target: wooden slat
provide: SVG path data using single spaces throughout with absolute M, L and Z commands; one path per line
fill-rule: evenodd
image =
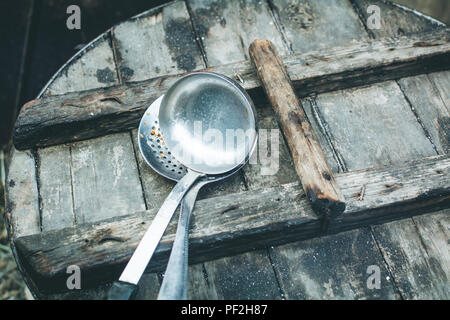
M 37 153 L 39 158 L 39 175 L 41 203 L 41 209 L 42 231 L 63 228 L 77 224 L 77 210 L 74 210 L 73 195 L 72 148 L 76 154 L 77 148 L 72 145 L 63 145 L 54 147 L 38 149 Z M 110 39 L 108 34 L 104 34 L 95 40 L 78 55 L 82 55 L 78 59 L 74 58 L 67 63 L 61 70 L 49 83 L 42 94 L 47 96 L 64 94 L 70 92 L 103 87 L 119 83 L 115 69 L 113 51 L 110 45 Z
M 448 247 L 448 241 L 450 234 L 450 211 L 446 209 L 436 214 L 429 214 L 411 219 L 407 219 L 373 227 L 375 237 L 379 243 L 385 258 L 391 270 L 402 298 L 407 299 L 439 299 L 448 300 L 450 296 L 450 257 Z
M 316 219 L 299 185 L 296 183 L 262 190 L 251 191 L 198 201 L 191 231 L 191 262 L 193 263 L 241 252 L 270 244 L 281 243 L 314 237 L 322 234 L 320 222 Z M 400 167 L 391 167 L 351 172 L 337 175 L 337 180 L 347 200 L 347 211 L 339 218 L 330 222 L 329 232 L 333 233 L 360 227 L 365 225 L 398 219 L 431 210 L 448 207 L 450 200 L 450 157 L 448 155 L 417 160 Z M 28 269 L 33 275 L 34 280 L 48 290 L 61 289 L 61 276 L 65 276 L 65 267 L 70 264 L 78 264 L 84 271 L 86 285 L 92 285 L 97 281 L 113 276 L 128 259 L 157 209 L 95 224 L 91 224 L 33 235 L 16 239 L 15 243 L 22 257 L 26 258 Z M 156 252 L 149 266 L 149 270 L 160 270 L 164 268 L 174 231 L 176 221 L 173 221 Z M 108 270 L 111 272 L 98 272 L 98 270 Z
M 35 161 L 33 154 L 29 151 L 18 151 L 13 148 L 9 160 L 9 165 L 6 178 L 5 192 L 6 196 L 5 211 L 5 216 L 8 223 L 10 237 L 13 238 L 33 234 L 40 232 L 40 221 L 38 191 L 36 176 Z
M 124 82 L 145 80 L 160 75 L 167 75 L 190 71 L 204 67 L 203 60 L 193 32 L 188 12 L 184 1 L 176 1 L 169 4 L 148 11 L 113 28 L 113 38 L 121 77 Z
M 281 298 L 276 278 L 267 253 L 264 249 L 227 257 L 211 262 L 204 263 L 205 271 L 208 276 L 208 282 L 214 283 L 214 292 L 212 297 L 217 299 L 226 300 L 236 299 L 239 300 L 272 300 Z M 192 295 L 189 299 L 201 298 L 197 295 Z
M 445 105 L 440 93 L 429 79 L 427 75 L 422 75 L 400 79 L 398 82 L 407 99 L 429 138 L 438 152 L 447 153 L 450 151 L 450 106 Z M 450 78 L 449 73 L 446 77 Z
M 384 39 L 369 43 L 363 42 L 343 47 L 331 49 L 326 53 L 320 52 L 288 56 L 283 60 L 289 75 L 301 96 L 376 82 L 382 80 L 394 79 L 427 71 L 448 69 L 450 50 L 448 30 L 434 30 L 431 34 L 415 35 L 398 39 Z M 164 92 L 179 76 L 165 76 L 138 83 L 127 84 L 96 91 L 76 93 L 29 102 L 22 110 L 15 127 L 14 142 L 17 147 L 22 149 L 38 145 L 42 146 L 77 140 L 135 128 L 146 107 Z M 239 72 L 245 89 L 249 90 L 259 86 L 254 71 L 248 62 L 237 62 L 237 63 L 209 69 L 236 78 Z
M 415 239 L 421 239 L 422 226 L 416 223 L 414 217 L 391 224 L 385 225 L 382 232 L 377 232 L 377 228 L 372 228 L 375 237 L 392 273 L 393 279 L 397 285 L 399 294 L 404 298 L 425 297 L 439 297 L 445 299 L 448 295 L 442 294 L 442 290 L 437 290 L 433 280 L 440 277 L 432 269 L 422 268 L 419 278 L 414 267 L 404 269 L 405 265 L 413 265 L 425 261 L 430 264 L 445 266 L 446 262 L 439 254 L 432 257 L 424 256 L 418 257 L 416 250 L 411 250 L 409 242 L 398 241 L 399 230 L 409 230 L 408 238 Z M 436 153 L 446 153 L 445 134 L 443 137 L 441 126 L 445 126 L 446 112 L 438 98 L 439 95 L 444 103 L 442 87 L 434 82 L 431 75 L 429 77 L 438 92 L 434 91 L 423 76 L 406 78 L 397 81 L 412 111 L 423 129 L 424 133 L 433 145 Z M 382 11 L 382 28 L 377 30 L 367 29 L 372 38 L 379 38 L 420 31 L 427 31 L 442 27 L 434 21 L 417 15 L 410 11 L 400 11 L 391 3 L 377 1 L 370 4 L 377 4 Z M 355 7 L 359 9 L 362 21 L 366 21 L 367 12 L 363 12 L 364 6 L 368 5 L 367 1 L 355 1 Z M 448 237 L 438 238 L 443 236 L 442 233 L 432 231 L 431 238 L 435 241 L 447 241 Z M 448 83 L 448 73 L 439 71 L 437 78 Z M 404 259 L 392 259 L 399 251 L 404 253 Z M 416 84 L 418 86 L 417 90 L 423 94 L 419 96 L 413 89 Z M 410 228 L 414 224 L 417 228 Z M 436 219 L 431 216 L 430 220 Z M 437 124 L 435 118 L 439 119 Z
M 117 74 L 115 69 L 113 51 L 111 50 L 109 33 L 105 33 L 100 36 L 89 44 L 86 48 L 79 52 L 64 65 L 49 82 L 44 89 L 45 96 L 52 95 L 56 95 L 85 90 L 110 86 L 118 84 Z
M 18 237 L 39 233 L 41 230 L 41 223 L 39 207 L 39 200 L 38 183 L 36 177 L 36 156 L 30 151 L 19 151 L 12 147 L 9 159 L 9 165 L 7 171 L 5 182 L 5 213 L 4 217 L 7 231 L 11 244 L 12 253 L 17 264 L 18 268 L 22 275 L 26 274 L 20 262 L 16 248 L 12 240 Z M 26 278 L 24 278 L 26 285 L 31 289 L 35 286 Z
M 75 143 L 72 147 L 72 172 L 74 207 L 77 223 L 82 223 L 98 221 L 140 210 L 145 210 L 145 205 L 132 144 L 129 133 L 106 136 L 92 140 Z
M 248 190 L 254 190 L 268 188 L 298 181 L 298 177 L 294 167 L 292 159 L 277 122 L 275 113 L 267 101 L 255 101 L 257 113 L 257 122 L 259 130 L 258 135 L 258 148 L 255 152 L 255 159 L 242 169 Z
M 278 16 L 284 34 L 293 52 L 303 52 L 314 51 L 324 49 L 329 50 L 331 46 L 341 45 L 355 41 L 363 40 L 367 38 L 361 23 L 358 17 L 352 9 L 350 2 L 346 0 L 337 1 L 331 0 L 312 1 L 304 0 L 269 0 L 273 7 L 276 15 Z
M 424 134 L 423 129 L 417 121 L 402 93 L 396 83 L 392 81 L 388 81 L 367 87 L 351 89 L 318 95 L 316 100 L 323 119 L 327 124 L 331 134 L 333 144 L 344 159 L 345 165 L 349 170 L 355 170 L 384 165 L 395 164 L 412 159 L 417 159 L 435 154 L 433 147 Z
M 222 0 L 216 1 L 188 0 L 188 4 L 191 10 L 194 26 L 203 44 L 208 67 L 218 66 L 248 59 L 247 48 L 254 39 L 263 38 L 268 39 L 273 42 L 281 54 L 287 54 L 288 50 L 281 40 L 282 38 L 272 18 L 269 6 L 266 1 L 249 0 L 237 1 L 232 1 Z
M 389 36 L 401 36 L 407 34 L 423 31 L 430 31 L 441 26 L 427 17 L 418 15 L 413 12 L 399 9 L 395 4 L 388 1 L 380 0 L 351 0 L 352 3 L 360 16 L 363 23 L 366 23 L 369 17 L 373 12 L 367 12 L 367 8 L 371 5 L 376 5 L 380 10 L 381 26 L 379 29 L 371 28 L 366 28 L 370 36 L 374 38 L 379 38 Z
M 438 72 L 429 74 L 430 79 L 436 87 L 439 92 L 439 94 L 447 108 L 450 108 L 450 71 L 444 71 L 442 72 Z
M 390 281 L 389 274 L 379 253 L 375 242 L 367 228 L 349 231 L 336 235 L 303 241 L 279 247 L 272 251 L 272 256 L 279 271 L 281 287 L 287 299 L 318 299 L 322 300 L 365 299 L 394 299 L 396 296 Z M 367 280 L 371 273 L 367 274 L 368 266 L 379 266 L 380 274 L 380 289 L 370 289 L 367 285 Z M 297 260 L 293 263 L 293 256 Z
M 41 215 L 42 231 L 54 230 L 76 225 L 76 218 L 73 207 L 72 183 L 71 168 L 71 153 L 70 148 L 66 145 L 59 145 L 38 150 L 39 164 L 38 168 L 39 182 L 39 193 L 41 200 L 40 206 L 41 208 Z

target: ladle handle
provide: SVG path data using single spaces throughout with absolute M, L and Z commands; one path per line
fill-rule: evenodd
M 158 300 L 187 300 L 187 280 L 188 270 L 189 224 L 196 198 L 200 189 L 204 184 L 198 181 L 188 192 L 182 200 L 179 219 L 175 238 L 167 267 L 164 275 L 164 279 L 161 286 L 158 297 Z
M 164 202 L 150 225 L 121 275 L 119 279 L 120 282 L 137 285 L 148 264 L 173 215 L 184 196 L 197 179 L 204 175 L 190 170 L 175 186 Z

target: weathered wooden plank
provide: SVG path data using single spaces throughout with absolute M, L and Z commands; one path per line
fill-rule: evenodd
M 439 92 L 439 94 L 444 103 L 447 107 L 448 108 L 450 108 L 450 71 L 442 71 L 444 72 L 440 72 L 432 73 L 428 75 L 430 79 L 436 87 Z
M 298 181 L 298 177 L 295 170 L 290 154 L 276 120 L 276 116 L 270 105 L 265 101 L 254 101 L 257 112 L 258 136 L 258 147 L 252 160 L 242 169 L 248 190 L 256 190 L 281 185 Z
M 190 265 L 188 273 L 188 290 L 187 295 L 189 300 L 218 300 L 217 290 L 215 287 L 215 283 L 206 278 L 206 270 L 203 262 L 198 264 Z
M 385 80 L 448 68 L 450 51 L 448 29 L 421 35 L 413 35 L 399 39 L 385 39 L 372 42 L 364 42 L 328 50 L 327 53 L 318 52 L 288 56 L 283 61 L 294 84 L 301 96 Z M 164 76 L 138 83 L 126 84 L 109 88 L 31 101 L 23 108 L 15 127 L 14 142 L 17 148 L 28 148 L 36 145 L 40 146 L 78 140 L 135 128 L 146 107 L 164 92 L 179 76 Z M 248 62 L 237 62 L 237 63 L 209 69 L 236 78 L 238 73 L 243 81 L 244 88 L 250 90 L 259 85 L 252 67 Z
M 72 145 L 62 145 L 54 147 L 38 149 L 37 153 L 39 158 L 39 177 L 40 185 L 42 230 L 45 231 L 75 225 L 78 221 L 73 201 L 73 197 Z M 110 38 L 108 32 L 96 39 L 74 57 L 52 78 L 41 94 L 46 96 L 63 94 L 69 92 L 84 90 L 118 84 L 118 80 L 115 68 L 112 49 L 110 45 Z
M 321 114 L 331 133 L 334 146 L 344 159 L 346 167 L 350 170 L 355 170 L 397 163 L 411 159 L 421 158 L 435 154 L 433 147 L 424 134 L 423 129 L 417 121 L 396 82 L 389 81 L 362 88 L 358 88 L 322 94 L 316 98 Z
M 136 162 L 129 132 L 114 135 L 68 145 L 64 145 L 50 148 L 38 149 L 40 191 L 42 207 L 42 227 L 43 231 L 62 228 L 68 226 L 105 219 L 132 211 L 145 209 Z M 93 42 L 66 65 L 50 83 L 43 93 L 46 95 L 63 94 L 67 92 L 102 87 L 119 83 L 108 32 Z M 102 289 L 97 290 L 82 290 L 70 296 L 74 298 L 91 298 L 100 299 L 104 297 Z M 40 298 L 65 298 L 62 296 L 47 296 L 38 291 Z M 153 296 L 151 291 L 141 290 L 141 299 L 146 292 Z M 156 275 L 149 275 L 150 282 L 156 279 Z M 159 283 L 156 281 L 151 287 L 159 288 Z
M 446 153 L 450 152 L 450 106 L 445 105 L 441 97 L 439 92 L 430 81 L 427 75 L 422 75 L 418 76 L 410 77 L 398 80 L 401 89 L 407 98 L 413 111 L 418 118 L 425 131 L 427 136 L 439 152 Z
M 379 243 L 384 256 L 394 276 L 395 281 L 400 293 L 404 299 L 449 299 L 450 295 L 450 259 L 448 247 L 448 241 L 450 234 L 450 210 L 444 210 L 436 214 L 429 214 L 422 216 L 373 227 L 375 237 Z
M 214 283 L 216 299 L 228 300 L 232 299 L 243 300 L 264 300 L 268 299 L 273 300 L 282 298 L 281 297 L 277 281 L 266 250 L 262 250 L 249 252 L 238 255 L 227 257 L 204 264 L 208 282 Z
M 442 260 L 440 255 L 430 258 L 423 256 L 419 258 L 415 255 L 416 252 L 409 249 L 409 243 L 398 242 L 397 229 L 413 231 L 407 237 L 412 238 L 420 238 L 421 226 L 415 223 L 413 219 L 405 219 L 394 224 L 384 225 L 384 232 L 377 232 L 373 228 L 373 233 L 384 255 L 400 294 L 405 298 L 421 296 L 441 296 L 440 298 L 445 299 L 447 295 L 442 295 L 442 291 L 433 289 L 434 285 L 431 279 L 436 277 L 432 270 L 422 269 L 422 274 L 418 277 L 414 268 L 402 268 L 406 265 L 414 265 L 416 260 L 421 261 L 426 260 L 429 264 L 445 266 L 447 262 Z M 421 75 L 397 81 L 418 121 L 421 125 L 426 136 L 433 144 L 436 153 L 445 153 L 445 135 L 441 144 L 442 131 L 441 126 L 446 124 L 435 123 L 433 117 L 439 118 L 443 114 L 448 114 L 436 96 L 445 96 L 439 86 L 433 83 L 440 94 L 430 88 L 429 84 Z M 362 10 L 367 9 L 368 1 L 354 1 L 355 8 L 359 11 L 362 21 L 366 24 L 368 32 L 372 38 L 379 38 L 421 31 L 421 32 L 446 27 L 426 17 L 418 15 L 411 11 L 398 9 L 395 4 L 379 1 L 370 3 L 378 6 L 381 11 L 382 25 L 380 29 L 371 29 L 366 21 L 368 12 Z M 403 261 L 388 258 L 387 254 L 394 247 L 405 254 Z M 438 73 L 440 79 L 448 83 L 448 77 L 443 73 Z M 420 83 L 421 88 L 417 88 L 420 94 L 411 88 Z M 411 229 L 411 224 L 415 225 L 417 230 Z M 403 263 L 400 267 L 395 262 Z M 426 107 L 421 104 L 426 102 Z M 433 82 L 432 77 L 428 78 Z
M 352 9 L 351 4 L 346 0 L 342 1 L 326 0 L 317 1 L 303 0 L 269 0 L 282 27 L 283 32 L 293 52 L 304 52 L 325 49 L 329 50 L 330 46 L 341 45 L 353 41 L 367 39 L 366 34 L 358 17 Z
M 35 160 L 33 154 L 29 151 L 18 151 L 13 148 L 9 160 L 9 164 L 7 172 L 5 190 L 5 216 L 8 223 L 10 239 L 18 237 L 33 234 L 40 232 L 40 227 L 39 198 L 36 176 Z
M 145 205 L 132 144 L 129 133 L 120 133 L 86 141 L 77 142 L 71 147 L 72 159 L 72 178 L 74 205 L 77 224 L 97 221 L 145 209 Z
M 55 75 L 44 88 L 41 93 L 45 95 L 56 95 L 85 90 L 105 87 L 118 84 L 117 74 L 115 70 L 113 52 L 110 43 L 110 37 L 109 33 L 104 33 L 93 41 L 87 46 L 80 51 L 65 64 Z
M 247 48 L 254 39 L 265 38 L 273 42 L 281 54 L 286 54 L 289 52 L 282 42 L 280 34 L 272 18 L 270 10 L 266 1 L 252 0 L 228 1 L 224 0 L 214 1 L 189 0 L 188 4 L 191 9 L 191 13 L 194 25 L 198 35 L 202 41 L 208 66 L 211 67 L 248 59 Z
M 301 103 L 317 137 L 321 147 L 327 159 L 333 173 L 343 172 L 343 168 L 340 164 L 341 159 L 338 159 L 339 155 L 335 151 L 332 146 L 331 138 L 328 135 L 326 125 L 321 118 L 318 110 L 317 109 L 317 104 L 314 97 L 307 97 L 309 98 L 302 99 Z
M 31 151 L 19 151 L 12 147 L 10 153 L 5 182 L 5 215 L 4 213 L 5 224 L 11 244 L 12 253 L 18 266 L 18 270 L 24 275 L 26 274 L 22 266 L 15 246 L 12 240 L 18 237 L 39 233 L 41 230 L 38 183 L 36 175 L 36 159 L 34 155 Z M 25 282 L 28 288 L 33 288 L 34 284 L 25 278 Z
M 190 71 L 204 67 L 203 59 L 192 28 L 188 12 L 184 1 L 177 1 L 158 7 L 135 17 L 113 28 L 113 36 L 120 75 L 124 82 L 145 80 L 160 75 L 167 75 Z
M 335 216 L 341 214 L 345 209 L 345 200 L 337 185 L 323 152 L 303 109 L 295 93 L 283 64 L 273 44 L 267 40 L 259 40 L 253 41 L 249 48 L 249 52 L 265 91 L 280 123 L 292 156 L 295 168 L 308 198 L 317 214 Z
M 201 200 L 196 205 L 195 218 L 191 227 L 190 248 L 191 264 L 241 252 L 271 244 L 282 243 L 314 237 L 322 234 L 321 223 L 316 219 L 302 190 L 297 183 L 277 187 L 262 189 Z M 450 200 L 450 157 L 446 155 L 423 159 L 408 163 L 400 167 L 390 167 L 337 174 L 336 178 L 348 202 L 347 211 L 339 218 L 330 222 L 328 232 L 334 233 L 360 227 L 365 225 L 398 219 L 440 208 L 448 207 Z M 157 210 L 151 210 L 95 224 L 88 224 L 16 239 L 15 243 L 22 257 L 26 258 L 28 269 L 33 275 L 34 280 L 48 290 L 61 287 L 61 276 L 65 276 L 65 269 L 68 264 L 78 264 L 84 273 L 87 284 L 92 284 L 109 277 L 113 277 L 130 256 L 144 231 Z M 149 270 L 162 270 L 167 260 L 170 246 L 173 240 L 176 221 L 172 221 L 149 266 Z M 98 272 L 98 270 L 109 270 L 109 272 Z
M 429 31 L 442 26 L 435 21 L 424 16 L 418 15 L 411 11 L 399 9 L 395 4 L 388 1 L 378 0 L 351 0 L 354 7 L 364 24 L 368 25 L 367 23 L 369 16 L 373 15 L 374 11 L 368 11 L 369 5 L 376 5 L 380 11 L 380 28 L 366 28 L 370 36 L 375 38 L 391 36 L 401 36 L 407 34 L 423 31 Z
M 75 225 L 76 219 L 73 207 L 71 168 L 71 156 L 70 147 L 66 145 L 60 145 L 37 150 L 38 158 L 39 193 L 41 200 L 40 204 L 41 210 L 41 227 L 43 231 L 58 229 Z
M 335 299 L 339 300 L 346 299 L 392 299 L 396 298 L 388 272 L 375 242 L 367 228 L 349 231 L 335 235 L 318 238 L 278 247 L 271 253 L 279 272 L 281 287 L 287 299 Z M 368 267 L 377 266 L 380 272 L 380 289 L 371 288 L 367 285 L 369 276 L 373 273 Z
M 423 134 L 422 129 L 416 120 L 402 94 L 395 83 L 387 82 L 370 87 L 322 94 L 313 100 L 320 119 L 324 123 L 334 149 L 338 155 L 343 168 L 351 170 L 386 164 L 395 164 L 410 158 L 419 158 L 434 153 L 432 146 Z M 312 282 L 308 273 L 296 273 L 301 269 L 308 270 L 308 265 L 300 264 L 299 269 L 294 268 L 290 276 L 282 266 L 296 266 L 302 259 L 303 251 L 295 250 L 301 243 L 274 249 L 274 263 L 280 278 L 284 278 L 284 291 L 287 297 L 326 297 L 326 291 L 322 287 L 327 282 L 319 278 Z M 349 175 L 339 175 L 338 181 L 354 192 L 346 191 L 347 213 L 360 209 L 351 209 L 354 205 L 358 207 L 371 196 L 367 193 L 372 192 L 365 183 Z M 355 270 L 343 269 L 350 273 L 344 276 L 355 281 L 351 291 L 341 291 L 341 298 L 360 298 L 365 295 L 376 299 L 376 293 L 367 289 L 364 281 L 368 276 L 359 271 L 371 265 L 361 261 L 358 254 L 358 261 L 354 263 L 360 270 L 354 274 Z M 347 282 L 343 275 L 336 276 L 343 272 L 341 261 L 334 264 L 328 264 L 328 275 L 333 281 L 335 287 L 345 287 Z M 362 246 L 357 237 L 371 237 L 369 229 L 361 230 L 359 236 L 354 235 L 341 243 L 340 249 Z M 380 175 L 379 187 L 389 191 L 395 198 L 395 189 L 404 187 L 401 180 L 383 179 Z M 393 284 L 387 281 L 382 288 L 386 291 L 377 298 L 393 298 L 392 291 Z M 377 247 L 374 243 L 371 248 L 372 255 L 371 259 L 375 261 L 383 261 Z M 335 248 L 335 240 L 339 235 L 321 243 L 321 248 Z M 336 221 L 329 224 L 329 232 L 333 232 L 340 222 Z M 385 105 L 376 99 L 387 99 L 389 96 L 389 106 Z M 366 177 L 367 181 L 374 181 L 378 178 Z M 375 203 L 383 197 L 378 196 L 374 198 Z M 383 207 L 382 202 L 373 205 Z M 383 270 L 383 264 L 376 264 Z M 388 269 L 381 272 L 387 274 Z M 377 150 L 386 150 L 385 153 Z M 427 183 L 423 181 L 417 184 Z

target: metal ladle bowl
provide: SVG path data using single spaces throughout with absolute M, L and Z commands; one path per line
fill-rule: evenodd
M 237 83 L 225 76 L 209 72 L 196 72 L 183 77 L 171 86 L 162 100 L 159 115 L 160 126 L 166 143 L 175 158 L 188 168 L 194 171 L 210 175 L 220 174 L 232 170 L 245 162 L 256 142 L 256 120 L 254 107 L 249 96 Z

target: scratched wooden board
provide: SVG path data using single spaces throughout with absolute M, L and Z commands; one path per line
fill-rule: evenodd
M 398 221 L 371 227 L 392 273 L 402 299 L 443 299 L 448 300 L 450 296 L 450 259 L 448 247 L 448 241 L 450 234 L 450 210 L 444 210 L 440 212 Z
M 146 209 L 130 133 L 126 132 L 89 140 L 47 148 L 38 149 L 39 187 L 40 185 L 42 231 L 62 228 L 76 224 L 97 221 L 116 216 L 126 214 L 137 209 Z M 76 57 L 63 68 L 52 80 L 44 94 L 50 95 L 107 86 L 119 83 L 114 60 L 113 50 L 109 33 L 105 33 L 82 51 L 80 57 Z M 91 290 L 85 293 L 86 297 L 97 298 L 102 298 L 105 294 L 100 290 Z M 145 275 L 146 281 L 154 284 L 149 287 L 160 288 L 155 274 Z
M 386 164 L 396 164 L 402 161 L 434 154 L 434 150 L 431 143 L 425 136 L 423 131 L 395 82 L 385 82 L 374 86 L 321 94 L 316 99 L 319 116 L 330 139 L 335 152 L 342 161 L 343 170 L 353 170 Z M 300 243 L 273 249 L 273 260 L 280 275 L 282 287 L 287 298 L 347 298 L 352 299 L 365 297 L 389 299 L 396 298 L 393 280 L 383 282 L 384 291 L 368 290 L 365 281 L 368 277 L 365 272 L 368 266 L 374 264 L 380 267 L 385 277 L 390 277 L 390 270 L 384 267 L 383 258 L 369 228 L 363 228 L 345 235 L 328 236 L 326 240 L 317 240 L 321 245 L 314 246 L 315 240 L 311 240 L 310 246 L 305 247 Z M 336 252 L 336 241 L 340 242 L 338 248 L 344 251 L 336 256 L 349 256 L 344 260 L 335 259 L 331 261 L 317 260 L 326 268 L 323 275 L 313 278 L 318 274 L 310 274 L 314 269 L 308 264 L 313 262 L 304 257 L 309 252 L 314 252 L 314 248 L 326 248 L 331 252 Z M 389 110 L 380 109 L 380 104 L 375 98 L 389 95 Z M 368 255 L 344 253 L 351 248 L 353 250 L 370 251 Z M 289 266 L 296 266 L 292 273 L 287 272 Z M 352 285 L 348 287 L 342 283 L 348 283 L 348 279 L 352 279 Z M 335 157 L 327 159 L 331 162 L 336 161 Z M 356 143 L 353 136 L 359 137 Z M 389 123 L 394 121 L 395 125 Z
M 401 91 L 395 82 L 390 81 L 363 88 L 359 88 L 321 94 L 316 99 L 322 121 L 326 124 L 327 133 L 331 138 L 332 145 L 342 161 L 343 170 L 353 170 L 383 165 L 396 164 L 410 159 L 419 158 L 435 154 L 433 146 L 424 133 L 422 128 L 416 119 Z M 354 273 L 358 268 L 346 270 L 351 272 L 349 277 L 354 279 L 356 284 L 347 294 L 347 298 L 356 298 L 360 295 L 375 297 L 373 291 L 368 291 L 365 283 L 360 279 L 367 279 L 366 275 L 362 273 Z M 277 262 L 281 256 L 280 265 L 289 265 L 300 259 L 288 244 L 273 258 Z M 372 258 L 368 259 L 359 259 L 357 264 L 360 268 L 372 265 L 371 259 L 379 260 L 376 264 L 382 269 L 384 254 L 381 255 L 376 241 L 372 241 Z M 304 292 L 306 280 L 302 277 L 295 279 L 285 277 L 282 283 L 287 284 L 297 281 L 300 286 L 285 290 L 287 295 L 295 295 L 299 292 Z M 389 286 L 394 290 L 397 276 L 393 275 L 393 280 L 384 282 L 384 287 Z M 390 289 L 377 297 L 384 298 L 395 298 Z M 338 263 L 330 272 L 338 278 L 341 263 Z M 359 229 L 358 233 L 367 233 L 365 237 L 373 237 L 370 229 Z M 383 106 L 387 106 L 386 101 L 382 102 L 376 99 L 389 99 L 389 108 L 384 110 Z M 381 272 L 389 277 L 391 272 L 389 268 Z M 357 246 L 361 240 L 356 241 L 353 236 L 353 246 Z M 327 297 L 325 290 L 321 297 Z M 287 264 L 283 259 L 288 259 Z M 299 251 L 302 255 L 304 251 Z
M 249 190 L 253 190 L 271 187 L 288 183 L 298 181 L 298 177 L 293 165 L 289 150 L 285 144 L 283 136 L 276 120 L 275 114 L 271 106 L 267 102 L 259 101 L 256 104 L 258 122 L 259 136 L 259 143 L 253 159 L 250 162 L 243 170 L 246 183 Z
M 448 236 L 437 227 L 428 230 L 413 217 L 377 228 L 372 228 L 373 233 L 388 264 L 401 296 L 408 299 L 427 298 L 433 298 L 448 299 L 448 289 L 445 293 L 439 280 L 448 279 L 448 262 L 438 250 L 423 243 L 422 234 L 428 233 L 434 243 L 448 242 Z M 450 81 L 449 72 L 436 72 L 427 76 L 421 75 L 398 80 L 397 82 L 411 109 L 423 129 L 424 134 L 432 145 L 435 153 L 442 154 L 448 152 L 448 85 Z M 381 9 L 382 25 L 380 29 L 365 28 L 371 37 L 376 39 L 432 30 L 442 27 L 440 23 L 423 16 L 419 16 L 408 10 L 398 10 L 395 4 L 383 1 L 369 2 L 365 0 L 355 0 L 354 4 L 356 10 L 367 27 L 368 14 L 366 9 L 369 4 L 376 4 Z M 419 257 L 416 255 L 425 251 L 411 250 L 411 246 L 419 246 L 420 239 L 426 253 L 428 247 L 431 254 Z M 439 224 L 442 214 L 435 215 L 429 215 L 423 220 L 428 222 L 435 221 Z M 412 242 L 402 240 L 399 230 L 408 230 L 405 234 Z M 395 256 L 399 252 L 404 254 L 402 258 Z M 420 274 L 416 272 L 417 267 L 421 269 Z M 425 263 L 428 267 L 422 267 Z
M 39 194 L 41 199 L 40 203 L 41 217 L 41 227 L 43 232 L 45 231 L 59 229 L 66 227 L 73 226 L 76 221 L 73 205 L 71 166 L 71 160 L 70 147 L 66 145 L 61 145 L 47 148 L 39 149 L 38 153 L 38 162 L 37 162 L 39 181 Z
M 113 53 L 110 42 L 109 33 L 105 33 L 96 39 L 75 56 L 61 69 L 57 73 L 50 81 L 49 86 L 45 91 L 45 95 L 52 95 L 103 87 L 110 86 L 118 83 L 115 67 Z M 74 79 L 80 79 L 75 82 Z
M 41 232 L 39 205 L 39 199 L 38 186 L 36 176 L 35 157 L 31 151 L 18 151 L 13 146 L 9 159 L 9 164 L 6 176 L 5 193 L 5 220 L 7 224 L 7 232 L 11 240 L 21 236 L 35 234 Z M 25 283 L 29 288 L 33 288 L 33 283 L 28 281 L 26 272 L 18 262 L 18 269 L 24 277 Z M 16 261 L 19 261 L 18 254 L 13 241 L 11 241 L 11 248 Z
M 274 263 L 280 278 L 280 284 L 286 299 L 395 299 L 396 297 L 390 278 L 382 257 L 368 228 L 363 228 L 334 235 L 295 243 L 271 249 Z M 381 283 L 380 289 L 370 289 L 367 285 L 367 278 L 371 275 L 367 273 L 368 267 L 374 265 L 380 267 Z
M 199 69 L 204 67 L 203 59 L 192 28 L 188 12 L 184 1 L 176 1 L 169 4 L 148 11 L 113 28 L 113 41 L 115 45 L 120 74 L 124 81 L 137 81 L 151 78 L 160 75 L 174 74 Z
M 248 55 L 247 48 L 254 39 L 263 38 L 271 40 L 282 54 L 288 54 L 286 46 L 282 43 L 282 38 L 272 17 L 272 13 L 267 2 L 258 0 L 249 0 L 229 1 L 225 0 L 213 1 L 190 0 L 187 2 L 190 9 L 195 27 L 198 36 L 202 41 L 207 62 L 209 67 L 248 59 Z
M 38 194 L 38 190 L 36 178 L 35 160 L 31 151 L 18 151 L 13 148 L 9 160 L 10 164 L 8 168 L 6 180 L 6 218 L 8 222 L 10 236 L 14 238 L 26 235 L 36 234 L 40 232 L 40 223 Z
M 319 95 L 316 100 L 323 118 L 328 125 L 334 146 L 343 157 L 345 166 L 348 170 L 356 170 L 399 163 L 403 161 L 421 158 L 435 154 L 434 148 L 425 135 L 422 128 L 416 118 L 396 82 L 389 81 L 362 88 L 358 88 L 323 94 Z M 354 153 L 354 157 L 347 156 Z
M 447 108 L 450 108 L 450 71 L 444 71 L 442 72 L 438 72 L 429 74 L 430 79 L 436 87 L 439 92 L 440 96 L 442 99 Z
M 304 52 L 323 49 L 327 49 L 331 47 L 341 45 L 356 40 L 366 39 L 366 36 L 363 27 L 357 15 L 352 9 L 350 2 L 346 0 L 342 1 L 326 0 L 319 1 L 303 0 L 270 0 L 291 50 L 294 52 Z
M 450 106 L 445 104 L 440 91 L 427 74 L 423 75 L 405 78 L 398 80 L 398 83 L 411 105 L 412 109 L 415 113 L 430 140 L 434 145 L 437 151 L 441 153 L 448 153 L 450 150 Z M 447 79 L 450 79 L 450 75 L 444 72 L 443 74 L 447 74 Z

